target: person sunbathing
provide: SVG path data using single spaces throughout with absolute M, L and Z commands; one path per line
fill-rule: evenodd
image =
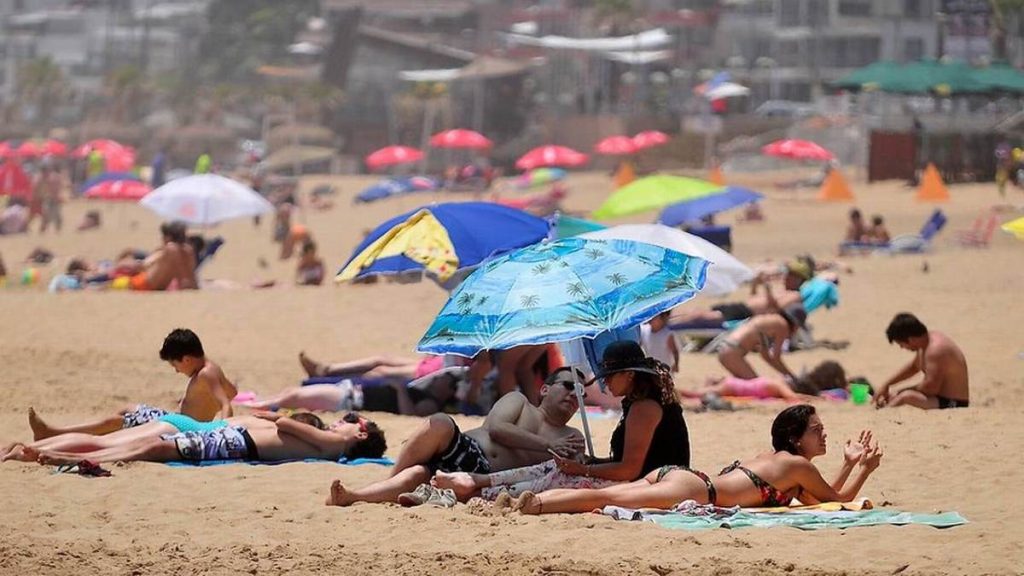
M 273 413 L 259 413 L 254 415 L 235 419 L 233 424 L 202 432 L 181 432 L 169 435 L 136 438 L 111 447 L 90 451 L 45 449 L 41 451 L 28 446 L 21 448 L 16 459 L 44 464 L 71 464 L 87 460 L 94 463 L 121 461 L 143 461 L 164 462 L 175 461 L 198 462 L 210 460 L 240 460 L 269 462 L 310 458 L 336 460 L 343 456 L 350 458 L 378 458 L 386 451 L 386 442 L 383 431 L 373 422 L 353 413 L 325 427 L 320 419 L 312 415 L 296 419 Z M 1 459 L 14 459 L 9 452 Z
M 505 395 L 494 405 L 481 426 L 464 433 L 448 414 L 431 415 L 404 444 L 388 478 L 356 490 L 348 489 L 338 479 L 332 483 L 326 505 L 347 506 L 357 502 L 398 502 L 417 505 L 430 496 L 421 489 L 436 471 L 487 473 L 537 464 L 550 459 L 550 451 L 572 457 L 582 449 L 583 441 L 580 431 L 566 425 L 579 407 L 573 389 L 573 377 L 569 368 L 562 368 L 552 374 L 542 388 L 543 398 L 539 407 L 532 406 L 521 393 L 513 392 Z
M 466 367 L 450 367 L 408 382 L 397 379 L 389 379 L 384 383 L 370 385 L 347 379 L 334 384 L 310 384 L 287 389 L 268 399 L 244 403 L 249 407 L 262 410 L 294 409 L 332 411 L 360 410 L 408 415 L 426 416 L 443 411 L 453 406 L 458 383 L 465 378 Z
M 760 273 L 752 280 L 750 296 L 744 302 L 728 302 L 714 305 L 708 310 L 681 310 L 672 314 L 670 324 L 713 323 L 719 325 L 725 322 L 743 320 L 759 315 L 775 313 L 802 302 L 800 287 L 813 277 L 813 264 L 803 259 L 795 259 L 785 264 L 785 272 L 781 291 L 777 292 L 773 290 L 767 274 Z
M 301 249 L 296 270 L 295 284 L 300 285 L 318 286 L 323 283 L 324 275 L 324 266 L 323 261 L 317 254 L 317 248 L 315 243 L 310 238 L 303 242 Z
M 719 506 L 765 507 L 788 506 L 795 498 L 805 505 L 826 502 L 849 502 L 856 497 L 868 478 L 879 466 L 883 453 L 869 430 L 864 430 L 856 441 L 848 440 L 845 446 L 843 464 L 832 483 L 827 482 L 811 460 L 826 453 L 826 434 L 822 423 L 813 406 L 803 404 L 786 408 L 774 420 L 771 430 L 773 452 L 765 453 L 746 461 L 736 461 L 713 478 L 703 472 L 682 466 L 664 466 L 634 482 L 598 489 L 557 489 L 538 493 L 525 492 L 512 503 L 512 508 L 526 514 L 571 513 L 589 512 L 607 506 L 668 509 L 686 500 Z
M 178 412 L 199 421 L 209 421 L 233 416 L 231 401 L 237 394 L 237 388 L 226 376 L 221 368 L 206 356 L 201 341 L 193 331 L 179 328 L 174 330 L 165 338 L 159 354 L 161 359 L 169 363 L 175 371 L 188 377 L 186 388 L 178 407 Z M 94 421 L 63 427 L 50 426 L 30 410 L 30 424 L 36 440 L 71 432 L 101 435 L 140 425 L 150 421 L 168 417 L 172 412 L 144 404 L 139 404 Z
M 353 378 L 358 377 L 370 379 L 395 380 L 408 381 L 425 376 L 444 367 L 444 356 L 427 355 L 417 358 L 386 356 L 370 356 L 348 361 L 328 363 L 317 361 L 300 351 L 299 361 L 303 369 L 309 377 L 338 377 Z
M 800 306 L 793 306 L 778 313 L 755 316 L 735 329 L 722 343 L 718 351 L 719 362 L 729 373 L 738 378 L 752 380 L 759 376 L 746 359 L 747 354 L 757 351 L 765 361 L 783 375 L 788 381 L 795 382 L 797 378 L 781 359 L 783 343 L 794 335 L 806 322 L 806 312 Z
M 710 394 L 718 397 L 727 396 L 756 398 L 760 399 L 777 398 L 791 401 L 798 400 L 806 400 L 817 396 L 822 392 L 828 390 L 845 389 L 848 384 L 844 369 L 838 362 L 826 361 L 821 363 L 808 373 L 797 377 L 792 386 L 785 381 L 764 377 L 758 377 L 754 379 L 743 379 L 732 376 L 728 377 L 709 377 L 705 382 L 703 387 L 694 391 L 678 390 L 683 397 L 703 399 Z

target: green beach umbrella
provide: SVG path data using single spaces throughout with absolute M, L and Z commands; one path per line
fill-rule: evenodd
M 706 196 L 722 190 L 723 186 L 699 179 L 659 174 L 639 179 L 617 190 L 592 214 L 592 218 L 601 220 L 616 218 L 662 208 L 669 205 Z

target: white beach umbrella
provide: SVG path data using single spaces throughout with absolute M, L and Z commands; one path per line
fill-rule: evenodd
M 192 225 L 209 225 L 236 218 L 247 217 L 271 212 L 274 208 L 267 200 L 248 187 L 234 180 L 215 174 L 202 174 L 184 177 L 171 181 L 156 189 L 141 200 L 140 204 L 168 220 L 180 220 Z
M 599 239 L 618 239 L 638 241 L 659 246 L 704 259 L 712 263 L 707 272 L 706 282 L 702 293 L 714 295 L 723 295 L 732 292 L 741 284 L 752 279 L 755 275 L 754 271 L 724 250 L 701 238 L 678 229 L 658 224 L 632 224 L 616 226 L 579 235 L 580 238 Z

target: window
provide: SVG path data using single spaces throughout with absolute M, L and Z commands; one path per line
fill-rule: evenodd
M 904 41 L 903 58 L 908 61 L 914 61 L 919 60 L 925 57 L 924 50 L 924 40 L 920 38 L 909 38 Z
M 829 0 L 807 0 L 806 11 L 807 9 L 807 25 L 814 27 L 827 25 L 829 20 L 829 8 L 830 4 Z
M 840 16 L 857 17 L 866 17 L 870 16 L 872 7 L 870 1 L 862 0 L 840 0 L 838 6 L 838 12 Z
M 903 14 L 904 18 L 924 18 L 925 12 L 922 0 L 904 0 L 903 7 L 904 7 Z
M 782 27 L 794 27 L 801 25 L 800 16 L 801 12 L 800 7 L 801 0 L 779 0 L 779 5 L 778 24 Z

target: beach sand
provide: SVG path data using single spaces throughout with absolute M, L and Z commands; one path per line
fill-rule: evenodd
M 971 523 L 945 531 L 917 526 L 803 532 L 786 528 L 683 532 L 589 515 L 535 517 L 474 515 L 465 505 L 448 510 L 361 504 L 345 509 L 322 506 L 332 478 L 354 487 L 386 476 L 385 467 L 300 464 L 182 469 L 144 462 L 110 466 L 113 478 L 54 475 L 52 468 L 20 463 L 0 464 L 0 574 L 236 574 L 240 573 L 425 574 L 998 574 L 1021 573 L 1024 501 L 1015 491 L 1024 480 L 1019 460 L 1024 444 L 1020 416 L 1024 401 L 1024 306 L 1024 243 L 997 230 L 989 249 L 962 249 L 952 239 L 998 199 L 994 185 L 952 186 L 952 201 L 942 206 L 950 220 L 930 255 L 847 257 L 854 272 L 842 275 L 840 307 L 811 316 L 815 337 L 851 342 L 847 350 L 799 352 L 786 358 L 797 371 L 829 357 L 878 384 L 910 359 L 908 354 L 886 342 L 884 328 L 895 312 L 913 311 L 930 327 L 951 335 L 965 351 L 971 370 L 972 408 L 952 411 L 877 410 L 824 401 L 819 404 L 828 435 L 829 454 L 816 461 L 828 478 L 841 462 L 843 441 L 870 427 L 886 449 L 882 464 L 862 492 L 878 504 L 916 512 L 959 511 Z M 299 350 L 318 358 L 342 360 L 372 354 L 408 355 L 446 297 L 432 282 L 293 288 L 294 261 L 279 263 L 267 218 L 259 229 L 250 221 L 235 221 L 211 230 L 228 241 L 201 275 L 246 285 L 254 279 L 277 279 L 276 288 L 144 294 L 86 292 L 51 296 L 40 287 L 9 286 L 0 292 L 0 391 L 0 440 L 29 439 L 26 412 L 31 405 L 55 424 L 85 420 L 137 402 L 173 407 L 185 381 L 156 355 L 163 338 L 174 327 L 190 327 L 200 335 L 207 351 L 243 389 L 267 394 L 300 381 Z M 821 259 L 833 256 L 851 205 L 814 202 L 814 192 L 775 191 L 764 175 L 742 181 L 766 192 L 766 222 L 733 225 L 734 253 L 750 264 L 807 251 Z M 43 270 L 44 281 L 75 255 L 108 259 L 126 246 L 155 247 L 158 220 L 136 205 L 105 205 L 103 230 L 0 238 L 0 249 L 16 285 L 21 260 L 37 244 L 56 252 L 58 261 Z M 694 467 L 709 471 L 770 448 L 769 425 L 782 404 L 757 403 L 734 413 L 688 413 Z M 463 199 L 467 196 L 414 196 L 353 207 L 348 201 L 370 178 L 333 178 L 340 188 L 334 210 L 304 214 L 330 271 L 343 263 L 364 231 L 389 216 L 434 199 Z M 914 202 L 913 191 L 894 182 L 869 185 L 854 182 L 857 204 L 867 216 L 881 212 L 893 234 L 917 231 L 935 206 Z M 586 173 L 571 176 L 570 210 L 593 210 L 610 191 L 605 175 Z M 722 373 L 713 355 L 685 355 L 676 385 L 695 388 L 707 374 Z M 373 414 L 387 432 L 391 457 L 419 424 L 418 418 Z M 599 453 L 606 453 L 614 419 L 592 422 Z M 66 207 L 65 218 L 71 229 L 90 204 L 76 200 Z M 473 427 L 479 418 L 458 418 L 460 425 Z M 708 305 L 712 299 L 699 296 L 692 305 Z

